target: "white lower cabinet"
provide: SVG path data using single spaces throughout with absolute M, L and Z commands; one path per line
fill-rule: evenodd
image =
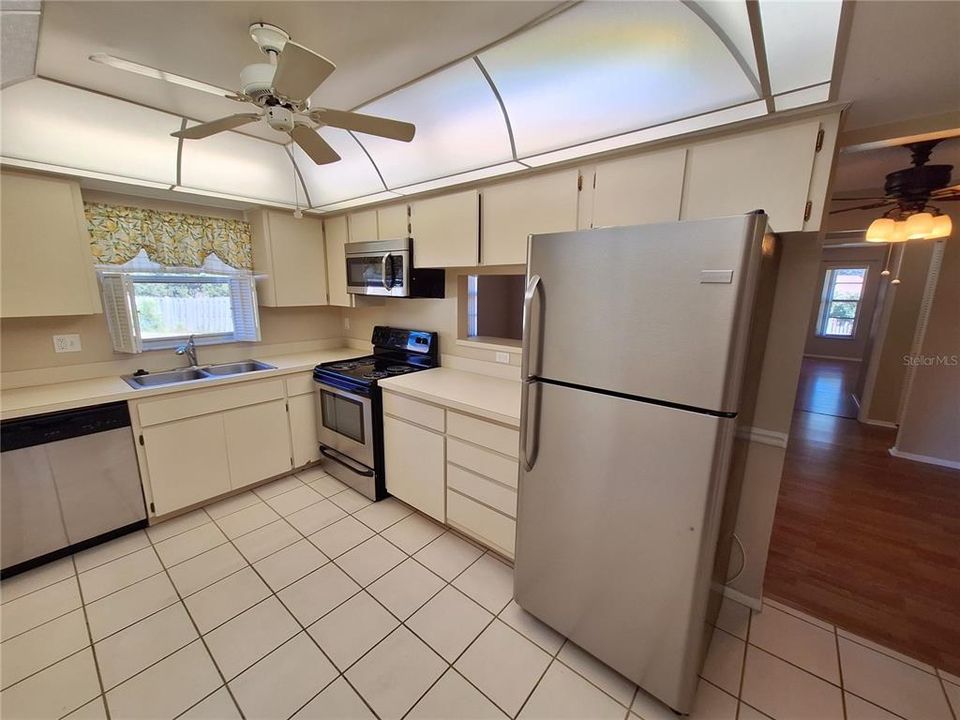
M 515 429 L 385 391 L 384 402 L 385 473 L 388 492 L 410 505 L 456 529 L 509 558 L 514 556 L 516 524 L 519 431 Z
M 304 373 L 283 379 L 254 380 L 186 391 L 130 402 L 131 417 L 141 440 L 137 450 L 144 487 L 152 516 L 162 516 L 208 501 L 226 493 L 281 475 L 316 459 L 316 422 L 310 373 Z
M 384 446 L 386 489 L 392 495 L 441 522 L 445 520 L 444 435 L 389 416 L 384 416 Z
M 231 489 L 230 471 L 223 420 L 218 413 L 142 428 L 142 434 L 155 515 L 163 515 L 227 492 Z
M 288 471 L 292 468 L 291 447 L 291 437 L 289 433 L 284 399 L 278 399 L 270 402 L 226 411 L 223 415 L 231 487 L 236 489 Z

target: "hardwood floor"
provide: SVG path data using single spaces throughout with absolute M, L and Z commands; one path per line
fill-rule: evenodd
M 856 418 L 858 410 L 857 405 L 853 398 L 862 363 L 856 362 L 805 357 L 802 363 L 796 402 L 796 409 L 808 412 L 851 418 Z
M 861 424 L 855 420 L 801 411 L 796 413 L 784 467 L 765 580 L 765 593 L 857 634 L 960 675 L 960 472 L 892 457 L 887 451 L 895 441 L 895 431 Z

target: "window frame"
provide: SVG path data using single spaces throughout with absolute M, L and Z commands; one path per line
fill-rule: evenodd
M 164 267 L 139 256 L 125 265 L 99 265 L 97 271 L 107 320 L 115 351 L 135 353 L 176 348 L 190 338 L 190 333 L 153 338 L 143 338 L 135 294 L 135 283 L 227 283 L 230 289 L 231 311 L 234 327 L 231 333 L 193 333 L 197 345 L 209 345 L 242 342 L 257 342 L 261 341 L 259 310 L 255 279 L 250 271 L 231 268 L 212 255 L 202 268 L 180 268 Z
M 868 280 L 870 276 L 870 269 L 867 265 L 851 263 L 831 264 L 827 266 L 823 281 L 820 307 L 818 311 L 815 335 L 819 338 L 834 340 L 855 340 L 860 326 L 860 321 Z M 854 314 L 852 327 L 850 334 L 836 334 L 827 332 L 827 325 L 831 318 L 829 314 L 831 306 L 836 302 L 855 303 L 856 307 Z M 860 296 L 856 299 L 836 299 L 835 294 L 837 285 L 852 284 L 855 283 L 838 283 L 836 279 L 839 272 L 845 270 L 863 270 Z

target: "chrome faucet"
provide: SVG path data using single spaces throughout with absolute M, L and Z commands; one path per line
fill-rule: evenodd
M 192 367 L 198 366 L 197 351 L 194 335 L 190 335 L 186 342 L 176 347 L 175 351 L 177 355 L 186 355 Z

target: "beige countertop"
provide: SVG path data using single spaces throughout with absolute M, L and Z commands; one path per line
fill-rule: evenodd
M 379 385 L 386 390 L 424 400 L 516 427 L 520 425 L 521 382 L 480 374 L 442 367 L 395 377 L 379 381 Z
M 319 363 L 361 356 L 366 353 L 355 348 L 339 348 L 276 356 L 261 356 L 254 354 L 255 358 L 276 368 L 220 378 L 199 380 L 152 388 L 134 389 L 118 376 L 111 376 L 59 383 L 0 390 L 0 419 L 7 419 L 119 401 L 124 401 L 258 379 L 263 379 L 310 370 Z

